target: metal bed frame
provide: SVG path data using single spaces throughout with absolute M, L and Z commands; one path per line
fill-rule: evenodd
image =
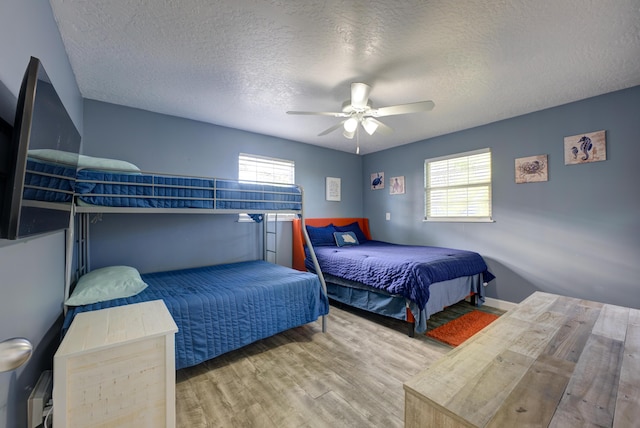
M 304 204 L 304 189 L 298 185 L 292 185 L 299 190 L 300 198 L 299 209 L 245 209 L 211 208 L 154 208 L 132 207 L 114 207 L 80 204 L 78 202 L 78 194 L 74 195 L 74 199 L 70 209 L 66 206 L 60 208 L 70 211 L 70 227 L 66 230 L 65 257 L 65 300 L 69 297 L 72 286 L 80 276 L 90 271 L 90 254 L 89 250 L 91 215 L 93 214 L 98 216 L 103 213 L 119 213 L 124 214 L 147 213 L 169 213 L 209 215 L 216 214 L 255 214 L 263 216 L 263 260 L 267 261 L 276 251 L 269 246 L 270 240 L 277 244 L 277 230 L 269 230 L 267 214 L 294 214 L 299 216 L 303 226 L 304 238 L 307 245 L 311 250 L 312 259 L 324 293 L 327 295 L 326 283 L 321 271 L 309 237 L 305 227 Z M 264 199 L 228 199 L 234 202 L 275 202 L 266 195 L 273 196 L 274 190 L 265 190 L 262 194 Z M 326 316 L 322 316 L 322 331 L 326 333 Z M 255 182 L 254 184 L 262 185 L 272 188 L 276 184 Z M 244 181 L 238 180 L 224 179 L 225 182 L 251 183 Z M 213 207 L 220 198 L 215 198 L 216 192 L 214 191 Z M 136 197 L 136 195 L 118 195 L 118 197 Z M 252 189 L 251 193 L 262 193 L 258 190 Z M 74 252 L 76 256 L 76 264 L 74 270 Z M 268 239 L 269 235 L 275 235 L 273 240 Z M 32 204 L 38 204 L 38 201 L 31 201 Z M 67 307 L 63 309 L 66 316 Z M 166 177 L 171 174 L 161 174 Z M 191 178 L 203 178 L 205 177 L 187 177 Z M 205 179 L 220 180 L 212 178 Z

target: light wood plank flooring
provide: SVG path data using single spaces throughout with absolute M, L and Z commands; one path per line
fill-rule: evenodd
M 322 334 L 320 321 L 293 329 L 229 353 L 194 367 L 177 371 L 176 396 L 177 427 L 210 427 L 403 427 L 404 399 L 403 383 L 450 350 L 448 346 L 419 334 L 414 338 L 408 337 L 405 325 L 399 321 L 348 308 L 343 309 L 332 305 L 327 322 L 327 332 Z M 434 328 L 474 308 L 467 303 L 462 302 L 433 317 L 428 324 L 429 328 Z M 500 314 L 504 312 L 484 306 L 483 310 Z

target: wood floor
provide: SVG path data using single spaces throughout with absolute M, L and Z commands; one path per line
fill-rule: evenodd
M 450 347 L 420 334 L 413 338 L 408 337 L 405 325 L 399 321 L 348 308 L 332 306 L 327 321 L 327 332 L 322 334 L 320 321 L 290 330 L 193 367 L 177 371 L 176 394 L 177 427 L 193 428 L 204 427 L 403 427 L 404 401 L 403 383 L 449 351 Z M 429 320 L 428 328 L 434 328 L 474 308 L 466 302 L 455 305 Z M 483 310 L 500 314 L 504 312 L 484 306 Z

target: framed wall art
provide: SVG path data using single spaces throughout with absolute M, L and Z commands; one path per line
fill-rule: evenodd
M 515 159 L 515 182 L 519 184 L 520 183 L 541 182 L 548 181 L 548 166 L 547 155 L 538 155 L 527 157 Z
M 326 177 L 326 201 L 341 201 L 341 178 L 331 177 Z
M 599 131 L 571 136 L 564 138 L 564 153 L 565 165 L 588 163 L 602 161 L 606 160 L 606 130 Z
M 371 189 L 373 190 L 384 189 L 384 173 L 382 172 L 377 172 L 379 173 L 374 173 L 370 175 L 370 179 Z
M 403 176 L 399 176 L 397 177 L 391 177 L 390 180 L 390 194 L 392 195 L 403 194 L 405 193 L 405 177 Z

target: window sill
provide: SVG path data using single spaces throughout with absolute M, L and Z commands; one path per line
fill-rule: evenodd
M 423 222 L 443 222 L 464 223 L 492 223 L 496 221 L 491 218 L 456 218 L 449 217 L 445 218 L 429 218 L 423 219 Z

